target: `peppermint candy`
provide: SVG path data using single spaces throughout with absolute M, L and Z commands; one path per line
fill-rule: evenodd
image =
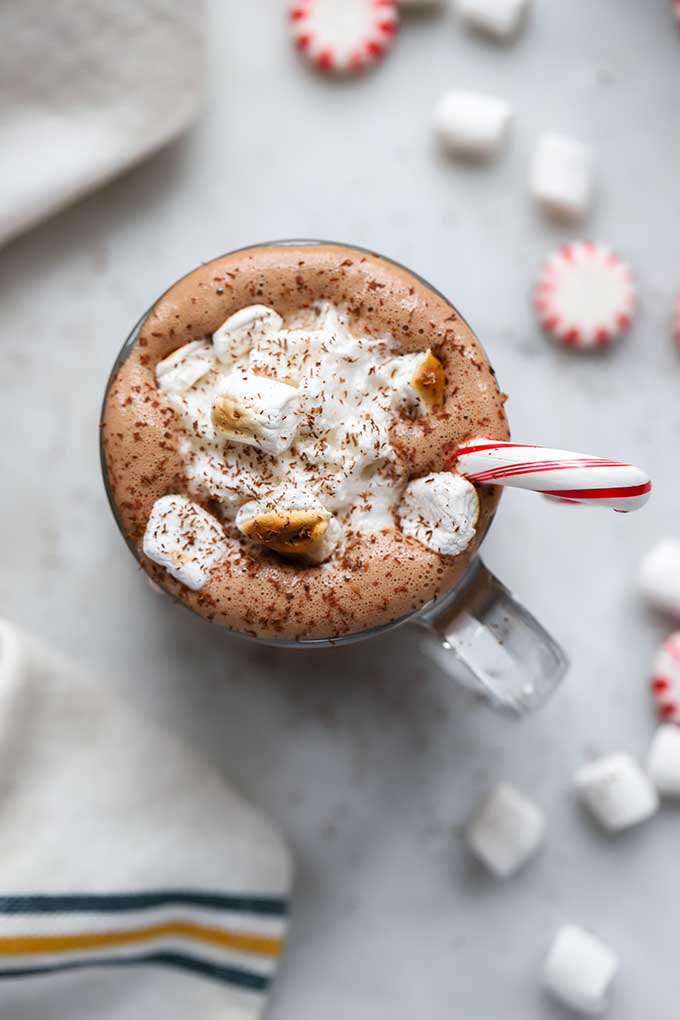
M 296 0 L 288 10 L 293 40 L 300 51 L 318 68 L 324 71 L 345 74 L 361 71 L 379 59 L 391 47 L 398 25 L 398 14 L 395 0 Z
M 565 345 L 582 349 L 596 349 L 607 345 L 627 329 L 631 322 L 636 306 L 635 288 L 630 268 L 606 246 L 587 241 L 579 241 L 565 245 L 549 258 L 540 274 L 534 293 L 534 302 L 542 328 Z
M 658 651 L 654 661 L 653 674 L 650 686 L 660 716 L 669 722 L 680 725 L 680 631 L 676 631 L 669 636 Z

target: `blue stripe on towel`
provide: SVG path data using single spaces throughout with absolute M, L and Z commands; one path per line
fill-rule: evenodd
M 286 917 L 288 912 L 288 900 L 282 897 L 254 895 L 228 895 L 177 890 L 169 890 L 144 893 L 103 894 L 37 895 L 0 896 L 0 914 L 31 914 L 89 912 L 116 912 L 181 905 L 238 912 L 270 917 Z
M 254 973 L 237 967 L 222 966 L 181 953 L 160 952 L 145 954 L 139 956 L 108 959 L 86 959 L 49 965 L 8 969 L 0 969 L 0 980 L 41 976 L 93 967 L 124 967 L 150 965 L 157 965 L 183 970 L 243 989 L 255 992 L 265 992 L 271 980 L 268 976 Z

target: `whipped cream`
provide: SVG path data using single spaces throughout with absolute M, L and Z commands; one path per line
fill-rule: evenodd
M 168 390 L 167 396 L 183 426 L 179 447 L 191 493 L 199 499 L 215 501 L 228 534 L 268 535 L 271 549 L 278 539 L 252 522 L 260 517 L 278 513 L 302 519 L 305 513 L 319 513 L 318 540 L 306 560 L 315 563 L 330 556 L 337 545 L 354 532 L 368 533 L 398 527 L 398 506 L 408 482 L 407 469 L 392 445 L 389 431 L 402 414 L 420 415 L 433 410 L 443 399 L 443 368 L 430 352 L 400 355 L 392 337 L 354 337 L 343 309 L 322 301 L 285 323 L 274 310 L 258 305 L 242 309 L 229 318 L 213 335 L 214 360 L 210 368 L 188 388 Z M 461 531 L 455 543 L 459 552 L 466 532 Z M 284 529 L 283 520 L 268 522 Z

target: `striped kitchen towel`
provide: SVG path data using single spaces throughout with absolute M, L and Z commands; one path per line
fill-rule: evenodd
M 0 76 L 0 244 L 97 187 L 179 135 L 196 117 L 202 98 L 204 72 L 205 0 L 182 3 L 173 0 L 9 0 L 0 3 L 0 37 L 4 42 Z
M 287 927 L 291 861 L 279 833 L 198 756 L 127 709 L 102 683 L 91 682 L 66 661 L 10 623 L 0 620 L 0 1017 L 5 1020 L 71 1020 L 94 1016 L 108 1020 L 188 1020 L 250 1020 L 260 1014 L 279 960 Z

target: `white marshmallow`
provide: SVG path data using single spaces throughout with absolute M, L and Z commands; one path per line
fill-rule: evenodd
M 530 0 L 457 0 L 457 7 L 465 22 L 480 31 L 502 40 L 508 40 L 516 33 L 530 6 Z
M 603 827 L 611 831 L 619 831 L 640 823 L 652 816 L 658 810 L 658 796 L 650 780 L 631 755 L 625 752 L 615 752 L 590 763 L 578 770 L 574 779 L 576 790 L 582 800 Z
M 213 408 L 212 418 L 217 434 L 239 444 L 253 446 L 272 455 L 282 453 L 290 447 L 296 434 L 297 420 L 298 390 L 294 386 L 242 369 L 233 372 L 221 381 Z
M 214 354 L 210 344 L 204 341 L 193 341 L 177 349 L 156 365 L 155 374 L 159 389 L 166 393 L 181 394 L 191 387 L 211 369 L 214 363 Z
M 592 160 L 589 146 L 557 134 L 548 133 L 541 136 L 530 163 L 529 178 L 529 189 L 533 198 L 552 214 L 564 219 L 575 219 L 584 216 L 590 204 L 593 186 Z
M 276 334 L 282 326 L 282 320 L 276 311 L 264 305 L 253 305 L 242 308 L 227 319 L 212 336 L 213 344 L 218 359 L 225 364 L 231 364 L 246 355 L 254 344 Z
M 452 89 L 443 96 L 436 107 L 434 120 L 436 133 L 442 146 L 451 153 L 476 158 L 489 158 L 498 152 L 508 132 L 512 117 L 512 108 L 506 100 L 475 92 Z
M 673 725 L 666 724 L 660 726 L 657 730 L 649 750 L 647 761 L 647 770 L 657 790 L 661 795 L 671 797 L 680 797 L 680 728 Z
M 452 556 L 464 551 L 473 539 L 479 515 L 479 500 L 474 486 L 466 479 L 455 473 L 446 471 L 427 475 L 411 482 L 406 487 L 398 512 L 403 533 L 436 552 Z
M 267 497 L 246 502 L 240 509 L 236 517 L 236 525 L 243 534 L 282 554 L 300 558 L 309 563 L 318 564 L 329 558 L 342 538 L 342 528 L 336 519 L 313 494 L 284 482 L 269 493 Z
M 664 538 L 651 548 L 643 559 L 640 567 L 639 580 L 641 590 L 646 599 L 657 608 L 680 618 L 680 541 L 674 538 Z
M 226 558 L 228 550 L 223 529 L 216 519 L 199 505 L 181 495 L 166 495 L 155 502 L 148 520 L 143 542 L 143 552 L 147 557 L 163 567 L 176 579 L 194 591 L 201 589 L 209 579 L 211 568 Z
M 545 819 L 538 807 L 511 784 L 500 783 L 486 799 L 467 829 L 466 837 L 469 848 L 497 877 L 505 878 L 511 875 L 535 853 L 543 841 L 545 829 Z
M 576 925 L 566 925 L 558 930 L 544 965 L 543 982 L 546 991 L 560 1002 L 578 1013 L 588 1016 L 599 1016 L 606 1010 L 609 987 L 619 967 L 619 961 L 616 955 L 596 937 Z

